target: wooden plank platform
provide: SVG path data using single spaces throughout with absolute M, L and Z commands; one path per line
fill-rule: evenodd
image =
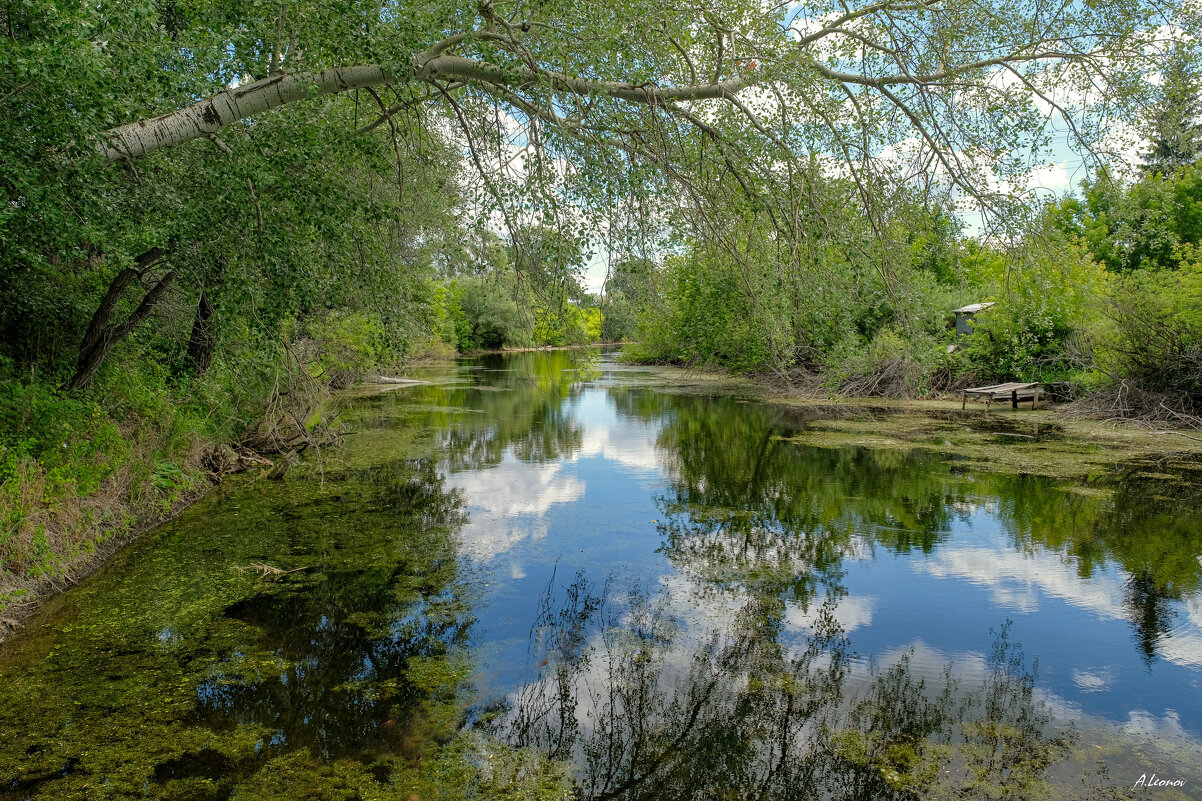
M 1039 397 L 1043 394 L 1039 382 L 1024 383 L 1020 382 L 1009 382 L 1002 384 L 962 389 L 962 409 L 966 408 L 967 399 L 969 395 L 985 398 L 988 410 L 993 400 L 1003 401 L 1009 399 L 1012 404 L 1012 408 L 1017 409 L 1020 400 L 1031 400 L 1033 409 L 1037 408 Z

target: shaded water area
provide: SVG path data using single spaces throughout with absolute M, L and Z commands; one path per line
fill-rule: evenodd
M 134 544 L 91 579 L 57 599 L 0 653 L 0 798 L 258 799 L 517 798 L 641 799 L 1202 798 L 1202 488 L 1187 481 L 1121 472 L 1072 482 L 980 470 L 952 456 L 896 449 L 804 446 L 793 439 L 830 412 L 787 409 L 585 351 L 488 357 L 425 371 L 428 384 L 369 391 L 347 402 L 342 418 L 355 429 L 342 448 L 312 456 L 283 481 L 230 480 L 175 522 Z M 963 424 L 981 428 L 984 412 L 969 412 Z

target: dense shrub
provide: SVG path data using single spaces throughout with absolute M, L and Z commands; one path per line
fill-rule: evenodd
M 925 393 L 937 363 L 937 346 L 932 336 L 904 337 L 888 326 L 878 331 L 869 343 L 863 344 L 857 339 L 842 343 L 828 354 L 823 384 L 828 390 L 851 396 L 875 396 L 897 398 L 914 397 Z
M 523 310 L 515 299 L 516 289 L 502 280 L 502 275 L 484 277 L 468 276 L 458 278 L 440 287 L 439 296 L 443 310 L 442 336 L 460 352 L 507 347 L 525 347 L 533 343 L 533 318 L 528 310 Z
M 67 397 L 41 384 L 24 384 L 15 380 L 0 381 L 0 482 L 13 479 L 21 462 L 28 459 L 46 473 L 48 495 L 71 491 L 84 495 L 89 494 L 128 457 L 129 447 L 114 422 L 95 401 Z
M 962 355 L 957 360 L 961 370 L 972 373 L 982 382 L 1017 380 L 1028 381 L 1063 381 L 1075 375 L 1089 359 L 1080 346 L 1082 333 L 1092 321 L 1098 299 L 1105 291 L 1107 280 L 1103 269 L 1079 249 L 1055 238 L 1031 240 L 1006 260 L 982 263 L 981 285 L 993 288 L 995 305 L 975 315 L 975 332 L 961 341 Z
M 573 301 L 567 301 L 554 305 L 539 303 L 535 306 L 533 336 L 536 344 L 553 346 L 576 345 L 597 342 L 601 337 L 601 312 L 597 307 L 584 305 Z
M 367 372 L 380 369 L 397 351 L 388 340 L 384 326 L 376 315 L 364 312 L 344 313 L 331 312 L 311 319 L 305 327 L 312 357 L 307 366 L 312 375 L 337 387 L 347 386 Z
M 640 344 L 630 349 L 633 358 L 644 360 L 715 365 L 743 371 L 764 371 L 774 366 L 770 333 L 765 327 L 766 317 L 744 290 L 737 266 L 717 255 L 695 251 L 686 256 L 668 258 L 665 262 L 661 283 L 663 288 L 662 307 L 645 314 L 639 334 Z
M 1107 323 L 1100 332 L 1097 353 L 1099 365 L 1109 374 L 1147 391 L 1187 396 L 1195 408 L 1202 407 L 1202 261 L 1197 260 L 1198 253 L 1191 248 L 1176 270 L 1137 270 L 1117 278 L 1103 310 Z

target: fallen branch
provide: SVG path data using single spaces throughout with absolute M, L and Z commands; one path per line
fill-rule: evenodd
M 240 566 L 236 565 L 232 568 L 240 573 L 244 573 L 252 570 L 257 571 L 259 578 L 271 581 L 276 581 L 289 574 L 310 569 L 313 566 L 304 566 L 288 570 L 284 570 L 264 563 L 253 563 L 248 566 Z
M 1164 430 L 1149 432 L 1156 435 L 1174 435 L 1183 437 L 1198 442 L 1202 442 L 1202 438 L 1193 436 L 1180 431 L 1170 430 Z
M 398 378 L 381 375 L 369 375 L 364 377 L 363 381 L 366 383 L 408 385 L 421 385 L 428 384 L 431 382 L 414 379 Z

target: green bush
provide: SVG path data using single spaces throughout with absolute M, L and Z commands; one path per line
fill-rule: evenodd
M 449 294 L 452 302 L 450 310 L 453 326 L 454 343 L 459 351 L 464 352 L 480 349 L 498 349 L 504 347 L 525 347 L 533 343 L 533 319 L 529 311 L 523 311 L 515 298 L 515 289 L 501 280 L 501 275 L 486 277 L 463 277 L 451 282 Z
M 536 344 L 556 346 L 587 344 L 598 341 L 600 337 L 600 311 L 594 307 L 584 307 L 572 301 L 565 301 L 561 306 L 551 307 L 543 303 L 536 304 L 534 315 L 533 337 Z
M 925 394 L 929 388 L 929 381 L 938 366 L 938 354 L 945 348 L 940 339 L 932 335 L 914 334 L 904 336 L 887 326 L 879 330 L 869 343 L 864 343 L 860 337 L 850 337 L 831 350 L 826 357 L 823 384 L 828 390 L 856 396 L 876 396 L 902 398 Z
M 664 296 L 662 308 L 649 311 L 641 321 L 638 345 L 627 349 L 635 360 L 717 365 L 744 372 L 767 371 L 774 365 L 769 332 L 763 324 L 765 315 L 751 302 L 739 279 L 737 267 L 721 256 L 697 249 L 684 257 L 670 257 L 665 262 L 662 279 Z
M 979 381 L 1063 381 L 1075 376 L 1089 356 L 1083 344 L 1083 334 L 1092 321 L 1092 311 L 1107 282 L 1105 271 L 1079 249 L 1053 240 L 1033 239 L 1013 254 L 999 274 L 996 263 L 985 264 L 982 284 L 996 286 L 995 305 L 976 314 L 973 334 L 961 340 L 963 355 L 958 361 L 965 371 L 974 373 Z
M 1202 404 L 1202 262 L 1196 249 L 1188 248 L 1177 270 L 1136 270 L 1115 280 L 1103 312 L 1107 323 L 1101 327 L 1097 356 L 1099 363 L 1110 376 L 1133 383 L 1143 390 L 1188 396 L 1195 405 Z
M 366 312 L 346 313 L 331 312 L 309 320 L 305 327 L 308 338 L 312 340 L 313 359 L 308 365 L 311 374 L 324 380 L 335 386 L 346 386 L 366 372 L 377 369 L 384 365 L 394 351 L 389 341 L 383 324 L 375 315 Z

